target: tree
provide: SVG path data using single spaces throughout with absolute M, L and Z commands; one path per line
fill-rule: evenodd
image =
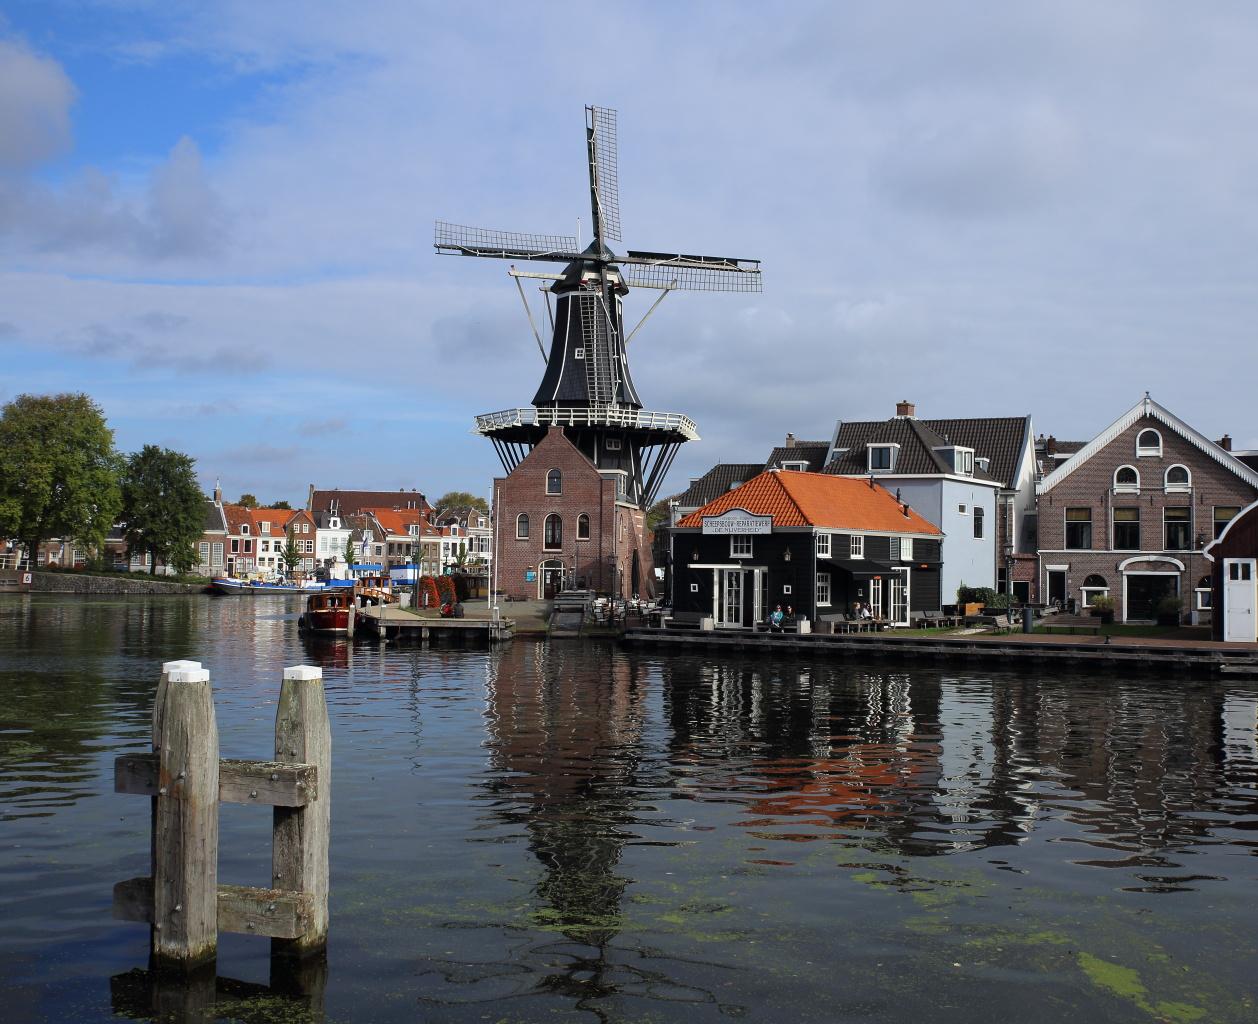
M 147 445 L 129 457 L 122 478 L 122 509 L 129 554 L 145 553 L 151 557 L 150 573 L 155 574 L 159 560 L 181 572 L 188 572 L 196 562 L 195 544 L 203 530 L 205 500 L 195 476 L 195 460 L 185 454 L 153 445 Z
M 31 567 L 35 566 L 40 545 L 51 537 L 70 537 L 88 546 L 101 546 L 121 507 L 118 479 L 120 461 L 113 447 L 113 436 L 98 405 L 85 394 L 21 395 L 4 406 L 0 418 L 0 534 L 19 538 L 26 547 Z
M 343 555 L 347 568 L 356 562 L 356 553 L 352 535 L 348 535 L 346 541 L 346 546 L 344 550 Z
M 294 535 L 291 532 L 288 536 L 286 545 L 281 554 L 281 559 L 287 570 L 290 574 L 295 570 L 301 560 L 301 553 L 298 548 L 297 542 Z
M 258 500 L 255 495 L 248 493 L 243 493 L 237 503 L 244 508 L 253 509 L 258 508 Z
M 291 510 L 291 506 L 287 500 L 280 500 L 269 504 L 271 505 L 265 506 L 270 509 Z
M 670 502 L 676 500 L 680 495 L 673 496 L 660 499 L 649 508 L 646 515 L 646 524 L 648 529 L 653 532 L 657 531 L 661 525 L 668 525 L 670 517 Z
M 474 508 L 485 514 L 489 514 L 489 508 L 485 499 L 475 496 L 468 492 L 452 491 L 444 495 L 437 501 L 435 506 L 439 511 L 453 507 L 469 507 Z

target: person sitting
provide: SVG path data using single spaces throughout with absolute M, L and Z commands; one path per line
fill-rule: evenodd
M 784 619 L 784 614 L 780 604 L 778 604 L 768 618 L 769 625 L 771 632 L 781 632 Z
M 870 620 L 874 617 L 870 606 L 866 604 L 862 604 L 858 602 L 857 609 L 857 614 L 861 619 Z

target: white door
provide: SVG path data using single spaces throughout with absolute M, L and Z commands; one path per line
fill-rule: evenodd
M 895 625 L 908 625 L 909 620 L 908 609 L 909 605 L 908 574 L 906 570 L 896 570 L 891 578 L 890 597 L 890 622 Z
M 742 570 L 728 570 L 724 572 L 725 582 L 723 622 L 729 625 L 741 625 L 742 615 Z
M 1223 574 L 1224 641 L 1255 642 L 1258 629 L 1258 615 L 1256 611 L 1256 586 L 1258 582 L 1258 559 L 1224 559 Z

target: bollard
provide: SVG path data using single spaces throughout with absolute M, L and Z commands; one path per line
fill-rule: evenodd
M 272 952 L 305 955 L 323 950 L 327 942 L 331 773 L 331 741 L 329 720 L 320 667 L 304 666 L 285 667 L 275 726 L 275 761 L 316 765 L 318 791 L 315 799 L 302 807 L 275 807 L 273 817 L 273 888 L 305 892 L 310 898 L 310 916 L 303 934 L 293 939 L 272 938 Z
M 204 668 L 171 667 L 163 675 L 154 709 L 154 744 L 158 765 L 158 788 L 154 818 L 153 909 L 152 951 L 158 967 L 188 969 L 215 957 L 218 931 L 217 849 L 218 845 L 219 745 L 209 674 Z

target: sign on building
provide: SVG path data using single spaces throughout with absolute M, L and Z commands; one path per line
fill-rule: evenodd
M 702 520 L 702 534 L 724 535 L 737 534 L 741 535 L 756 534 L 770 534 L 772 530 L 772 516 L 757 516 L 741 509 L 730 509 L 718 516 L 704 516 Z

